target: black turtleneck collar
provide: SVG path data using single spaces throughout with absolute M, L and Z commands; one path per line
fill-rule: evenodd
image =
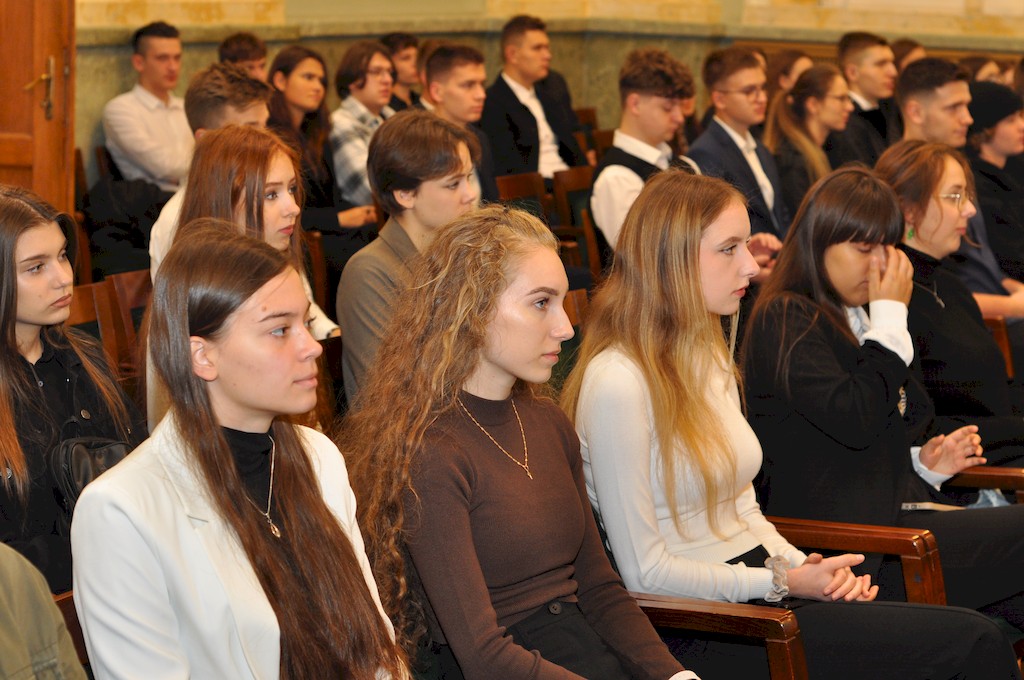
M 933 278 L 936 270 L 941 267 L 942 261 L 901 242 L 898 247 L 905 252 L 914 268 L 914 273 L 913 278 L 919 282 L 930 282 Z
M 269 492 L 270 456 L 272 445 L 269 431 L 265 433 L 250 433 L 222 427 L 222 432 L 232 452 L 236 465 L 245 487 L 253 501 L 261 510 L 266 508 L 265 504 Z

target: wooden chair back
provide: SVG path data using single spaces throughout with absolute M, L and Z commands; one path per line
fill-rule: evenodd
M 95 147 L 94 152 L 98 170 L 101 177 L 108 177 L 114 180 L 123 180 L 123 176 L 107 147 L 100 145 Z
M 547 216 L 550 212 L 550 200 L 547 194 L 542 176 L 536 172 L 495 177 L 499 193 L 499 199 L 503 202 L 508 203 L 513 207 L 524 210 L 547 222 Z
M 83 631 L 74 604 L 73 592 L 70 591 L 54 596 L 54 601 L 62 616 L 73 643 L 80 663 L 84 666 L 88 665 L 89 661 L 85 644 Z
M 579 327 L 585 319 L 589 306 L 589 298 L 585 289 L 575 289 L 569 291 L 563 301 L 563 306 L 571 324 L 574 327 Z
M 602 158 L 605 152 L 613 146 L 614 136 L 614 129 L 606 130 L 595 130 L 593 134 L 594 146 L 598 161 Z
M 304 231 L 304 241 L 308 256 L 307 264 L 314 300 L 328 315 L 333 315 L 335 310 L 326 310 L 329 297 L 326 261 L 323 249 L 321 231 Z
M 74 201 L 75 211 L 73 215 L 75 219 L 74 242 L 74 258 L 75 280 L 78 285 L 92 283 L 92 270 L 91 255 L 87 230 L 85 228 L 85 215 L 83 211 L 85 196 L 87 192 L 87 184 L 82 151 L 77 146 L 74 150 Z
M 152 280 L 148 269 L 107 275 L 106 279 L 110 285 L 122 350 L 118 365 L 122 376 L 140 376 L 143 359 L 139 339 L 139 334 L 152 294 Z
M 118 340 L 118 325 L 113 308 L 108 282 L 106 280 L 96 283 L 74 286 L 70 315 L 65 325 L 72 327 L 76 327 L 99 340 L 112 365 L 117 366 L 121 353 L 121 346 Z
M 560 226 L 581 226 L 580 211 L 589 207 L 590 196 L 592 192 L 593 184 L 594 168 L 590 166 L 578 166 L 562 171 L 556 172 L 553 177 L 553 194 Z
M 984 319 L 985 323 L 1003 354 L 1007 375 L 1009 379 L 1013 379 L 1015 375 L 1012 348 L 1010 343 L 1007 325 L 1004 317 L 1000 316 L 988 317 Z

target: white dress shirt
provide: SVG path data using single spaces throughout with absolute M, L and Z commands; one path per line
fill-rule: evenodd
M 565 170 L 569 167 L 559 154 L 559 143 L 547 120 L 542 104 L 536 94 L 535 87 L 526 88 L 502 72 L 501 76 L 521 103 L 528 108 L 537 121 L 538 134 L 540 147 L 538 172 L 545 178 L 551 179 L 555 172 Z
M 105 106 L 102 120 L 105 137 L 105 144 L 125 180 L 141 179 L 155 184 L 165 191 L 173 192 L 179 187 L 188 169 L 194 145 L 194 136 L 186 117 L 182 99 L 171 94 L 167 104 L 137 83 L 131 90 L 112 99 Z

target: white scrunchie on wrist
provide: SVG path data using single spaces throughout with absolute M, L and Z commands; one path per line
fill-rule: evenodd
M 765 601 L 774 603 L 780 601 L 789 594 L 788 579 L 788 574 L 789 562 L 785 557 L 776 555 L 765 560 L 764 566 L 772 570 L 772 586 L 764 598 Z

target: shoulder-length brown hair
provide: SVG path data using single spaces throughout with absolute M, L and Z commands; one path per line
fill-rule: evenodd
M 521 258 L 535 247 L 558 249 L 552 231 L 529 213 L 493 205 L 465 214 L 444 227 L 418 262 L 411 280 L 417 284 L 401 293 L 374 362 L 337 439 L 349 463 L 368 555 L 378 580 L 382 602 L 395 623 L 397 639 L 410 651 L 424 630 L 421 607 L 410 591 L 404 563 L 406 494 L 412 491 L 410 471 L 414 457 L 419 455 L 424 434 L 439 416 L 458 407 L 455 402 L 463 385 L 476 368 L 499 297 L 507 287 Z M 532 393 L 532 386 L 518 381 L 513 391 L 525 397 Z
M 0 474 L 0 481 L 5 491 L 12 492 L 23 502 L 27 500 L 30 479 L 26 459 L 18 438 L 16 414 L 23 409 L 30 409 L 43 421 L 52 420 L 52 414 L 41 406 L 38 387 L 24 376 L 16 335 L 18 282 L 15 252 L 18 239 L 30 229 L 53 223 L 58 225 L 66 237 L 74 232 L 72 217 L 58 211 L 34 193 L 18 187 L 0 185 L 0 303 L 0 323 L 2 327 L 2 340 L 0 344 L 0 470 L 9 469 L 10 475 Z M 61 324 L 41 328 L 41 333 L 46 342 L 56 348 L 70 348 L 78 358 L 112 418 L 118 432 L 109 434 L 129 442 L 130 422 L 123 394 L 111 376 L 113 372 L 108 360 L 94 342 Z M 51 423 L 57 429 L 62 423 Z
M 825 252 L 830 246 L 847 242 L 870 244 L 897 245 L 903 236 L 903 217 L 894 191 L 872 171 L 862 166 L 850 165 L 836 170 L 813 185 L 805 197 L 787 234 L 772 274 L 759 293 L 747 325 L 744 345 L 750 352 L 752 334 L 765 323 L 767 310 L 781 304 L 782 319 L 786 318 L 789 303 L 810 304 L 814 309 L 813 323 L 830 323 L 855 345 L 856 339 L 848 324 L 842 300 L 830 280 L 825 267 Z M 763 352 L 778 352 L 777 375 L 786 384 L 792 350 L 797 340 L 784 323 L 778 348 L 758 348 Z
M 296 203 L 302 205 L 301 171 L 297 154 L 274 133 L 248 126 L 232 125 L 207 132 L 202 136 L 196 145 L 189 172 L 175 239 L 189 238 L 190 223 L 201 218 L 214 218 L 238 224 L 248 236 L 264 241 L 264 200 L 266 180 L 272 162 L 278 155 L 282 156 L 292 165 L 296 179 Z M 291 237 L 288 255 L 298 264 L 301 257 L 301 230 L 296 227 Z M 239 224 L 239 215 L 245 221 Z
M 811 182 L 816 181 L 831 171 L 831 166 L 822 148 L 810 136 L 807 119 L 808 115 L 807 102 L 812 98 L 823 102 L 836 79 L 843 77 L 837 68 L 830 64 L 820 64 L 812 67 L 800 75 L 790 92 L 779 91 L 773 98 L 766 123 L 764 143 L 773 153 L 777 152 L 783 139 L 788 140 L 801 156 Z
M 267 79 L 275 89 L 270 100 L 268 126 L 278 132 L 286 142 L 299 152 L 305 168 L 318 179 L 324 179 L 326 175 L 323 153 L 331 128 L 326 102 L 327 80 L 327 67 L 323 57 L 317 52 L 304 46 L 292 45 L 284 48 L 277 53 L 269 69 Z M 322 81 L 325 93 L 324 98 L 317 110 L 306 114 L 297 128 L 294 126 L 284 94 L 273 85 L 275 74 L 280 73 L 287 78 L 298 65 L 307 59 L 313 59 L 319 62 L 325 75 Z
M 965 176 L 967 195 L 973 200 L 975 190 L 973 173 L 967 160 L 959 151 L 945 144 L 931 143 L 920 140 L 904 140 L 888 148 L 879 159 L 875 167 L 875 173 L 895 191 L 904 214 L 908 216 L 915 222 L 923 218 L 930 202 L 939 200 L 936 195 L 946 170 L 946 159 L 951 159 L 961 166 Z
M 235 532 L 278 619 L 281 633 L 281 677 L 286 678 L 350 677 L 372 680 L 382 668 L 396 678 L 405 677 L 404 655 L 394 643 L 369 590 L 351 540 L 324 501 L 311 460 L 296 426 L 284 417 L 275 418 L 271 430 L 276 445 L 275 516 L 281 528 L 281 538 L 272 537 L 261 514 L 254 512 L 244 483 L 214 413 L 206 384 L 191 370 L 190 336 L 215 338 L 228 331 L 234 312 L 266 283 L 288 270 L 291 265 L 284 255 L 262 241 L 214 228 L 174 243 L 155 280 L 149 335 L 155 367 L 171 396 L 170 412 L 191 462 L 220 515 Z
M 604 350 L 615 347 L 638 365 L 651 398 L 653 424 L 668 507 L 676 509 L 676 482 L 681 466 L 694 470 L 703 488 L 710 526 L 716 531 L 720 521 L 718 509 L 723 493 L 730 493 L 735 470 L 735 457 L 721 428 L 715 426 L 720 417 L 706 401 L 706 386 L 715 372 L 723 369 L 736 373 L 731 350 L 733 336 L 727 346 L 720 317 L 707 310 L 700 278 L 700 243 L 704 232 L 731 204 L 745 205 L 744 198 L 733 186 L 720 179 L 669 170 L 657 174 L 649 180 L 626 215 L 609 275 L 597 292 L 583 330 L 583 339 L 577 361 L 561 392 L 561 407 L 575 421 L 585 371 L 590 362 Z M 681 531 L 678 514 L 673 513 L 673 520 Z

